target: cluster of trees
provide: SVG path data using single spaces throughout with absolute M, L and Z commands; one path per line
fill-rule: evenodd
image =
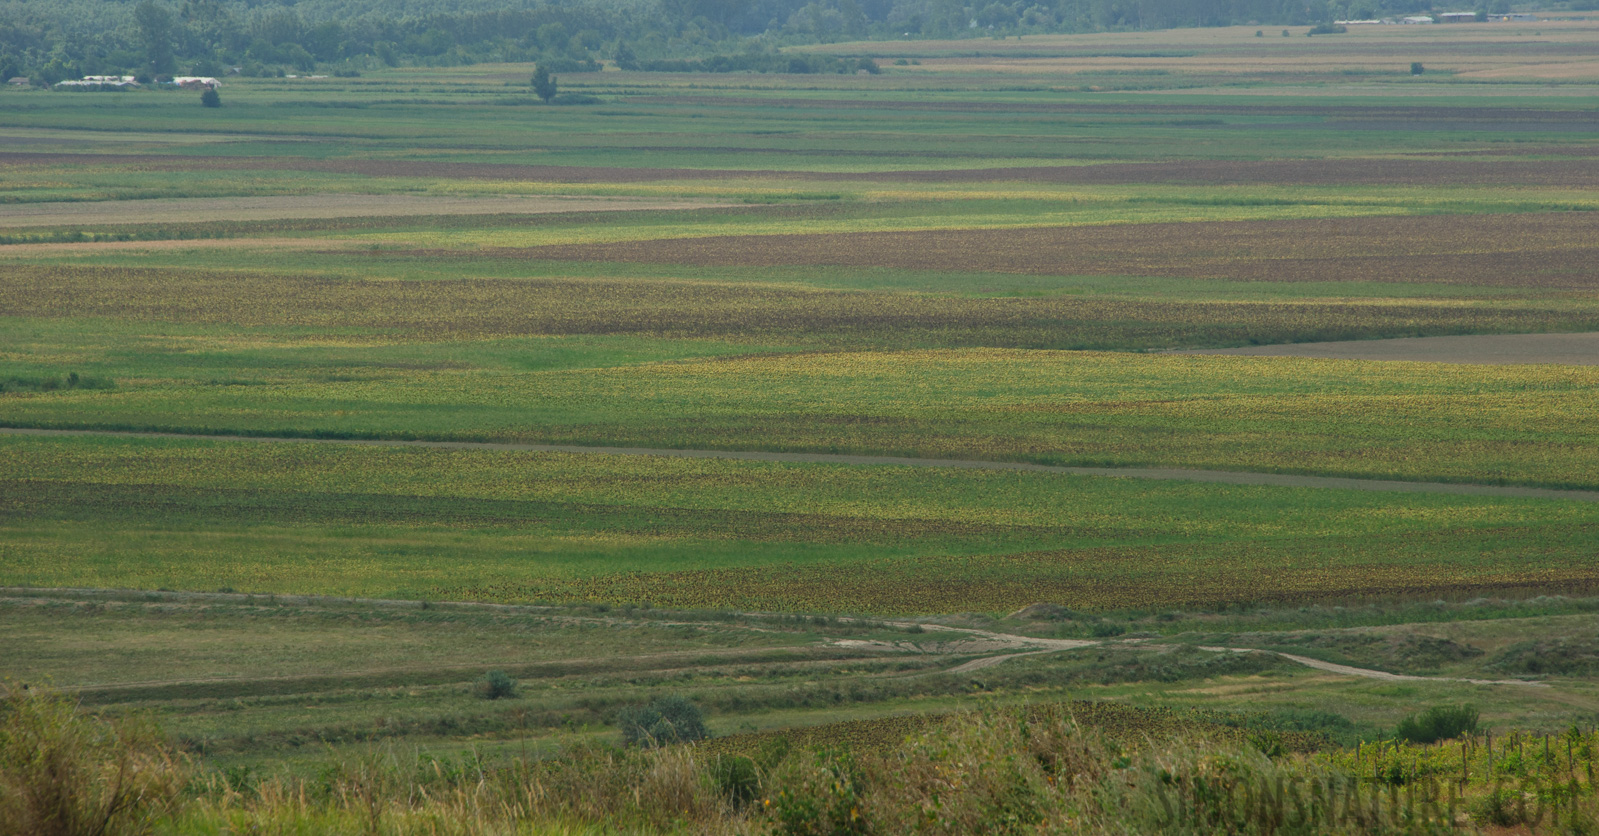
M 558 73 L 594 69 L 603 58 L 646 70 L 694 69 L 696 60 L 724 54 L 725 61 L 702 61 L 703 67 L 789 73 L 789 59 L 774 56 L 775 46 L 862 38 L 938 37 L 1222 25 L 1252 21 L 1267 25 L 1299 25 L 1346 17 L 1361 18 L 1426 10 L 1432 0 L 823 0 L 0 0 L 0 77 L 29 76 L 44 84 L 94 73 L 223 75 L 236 67 L 246 74 L 275 74 L 316 69 L 352 71 L 381 64 L 455 65 L 491 61 L 540 61 Z M 850 71 L 806 60 L 806 72 Z
M 247 76 L 322 69 L 354 70 L 378 64 L 461 64 L 485 61 L 565 61 L 579 69 L 599 66 L 593 61 L 635 27 L 619 9 L 567 4 L 528 3 L 524 8 L 453 11 L 466 4 L 436 0 L 437 12 L 426 12 L 427 4 L 415 4 L 412 14 L 389 14 L 386 9 L 408 5 L 374 3 L 345 17 L 338 2 L 275 3 L 246 0 L 139 0 L 5 0 L 0 3 L 0 75 L 9 78 L 25 74 L 45 84 L 86 75 L 125 73 L 153 76 L 184 74 L 221 76 L 237 68 Z

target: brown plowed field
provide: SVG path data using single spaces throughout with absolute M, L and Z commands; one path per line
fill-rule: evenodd
M 1369 159 L 1226 161 L 1216 160 L 902 171 L 834 172 L 665 168 L 620 168 L 397 160 L 325 160 L 294 157 L 182 157 L 159 155 L 13 153 L 0 153 L 0 167 L 111 166 L 144 171 L 204 171 L 289 170 L 386 177 L 512 180 L 554 183 L 616 183 L 747 178 L 774 178 L 834 182 L 908 182 L 947 183 L 1016 181 L 1073 185 L 1107 185 L 1153 183 L 1328 185 L 1511 185 L 1583 188 L 1599 187 L 1599 159 L 1574 159 L 1468 162 L 1455 159 Z
M 638 262 L 703 266 L 827 265 L 1054 275 L 1136 275 L 1268 281 L 1362 281 L 1431 283 L 1584 290 L 1599 288 L 1599 216 L 1588 213 L 1386 217 L 1236 222 L 1205 222 L 1075 227 L 746 236 L 658 240 L 591 245 L 559 245 L 504 252 L 506 256 L 569 261 Z

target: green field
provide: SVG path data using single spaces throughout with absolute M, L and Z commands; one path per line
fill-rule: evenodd
M 1324 600 L 1364 593 L 1456 594 L 1515 587 L 1587 588 L 1598 504 L 1587 502 L 1214 485 L 1047 474 L 489 451 L 406 450 L 250 443 L 0 437 L 7 454 L 1 476 L 10 531 L 4 550 L 13 582 L 39 586 L 229 590 L 445 600 L 653 603 L 657 606 L 910 614 L 970 610 L 1005 613 L 1041 599 L 1093 611 L 1201 606 L 1285 599 Z
M 1581 59 L 1593 22 L 1546 22 L 1538 40 L 1480 27 L 1355 27 L 1340 36 L 1255 39 L 1254 28 L 828 45 L 817 50 L 879 59 L 880 76 L 573 72 L 560 81 L 597 104 L 543 105 L 527 92 L 528 65 L 380 68 L 353 79 L 228 78 L 219 110 L 184 92 L 0 94 L 0 431 L 0 447 L 0 678 L 53 685 L 106 718 L 151 713 L 205 775 L 313 781 L 331 758 L 480 756 L 503 766 L 614 743 L 623 709 L 668 693 L 705 707 L 726 751 L 834 740 L 877 751 L 966 708 L 1068 705 L 1095 729 L 1180 729 L 1253 752 L 1281 744 L 1332 770 L 1422 706 L 1471 702 L 1489 730 L 1587 731 L 1599 709 L 1593 632 L 1599 531 L 1599 365 L 1511 365 L 1180 354 L 1176 350 L 1381 338 L 1599 332 L 1595 83 Z M 214 784 L 184 829 L 244 833 Z M 771 824 L 748 811 L 639 825 L 646 831 Z M 473 683 L 494 668 L 519 681 L 514 699 L 481 700 Z M 356 827 L 344 813 L 304 813 L 299 832 Z M 551 826 L 631 828 L 579 812 Z M 1096 473 L 1003 468 L 1008 464 L 1110 469 Z M 585 198 L 654 200 L 630 209 Z

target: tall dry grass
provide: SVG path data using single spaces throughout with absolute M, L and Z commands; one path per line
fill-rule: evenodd
M 10 836 L 133 836 L 150 832 L 172 812 L 188 779 L 187 762 L 170 748 L 157 728 L 148 719 L 130 719 L 108 722 L 80 713 L 74 700 L 21 685 L 5 684 L 0 685 L 0 832 Z
M 1453 778 L 1463 749 L 1385 744 L 1359 752 L 1296 753 L 1267 741 L 1190 732 L 1159 740 L 1140 728 L 1083 727 L 1065 705 L 987 709 L 960 715 L 887 749 L 764 745 L 740 755 L 737 742 L 652 749 L 578 745 L 549 760 L 442 759 L 384 746 L 332 759 L 313 777 L 291 774 L 212 773 L 196 780 L 148 722 L 96 720 L 67 699 L 12 688 L 0 702 L 0 832 L 8 836 L 99 834 L 358 834 L 370 836 L 657 833 L 806 836 L 1077 834 L 1290 834 L 1436 832 L 1512 827 L 1526 833 L 1596 832 L 1596 801 L 1586 739 L 1511 748 L 1470 765 L 1471 780 Z M 1389 762 L 1429 768 L 1382 769 Z

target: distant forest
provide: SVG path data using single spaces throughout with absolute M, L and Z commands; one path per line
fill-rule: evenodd
M 1432 7 L 1428 0 L 917 0 L 347 0 L 0 0 L 0 78 L 27 76 L 42 84 L 89 74 L 222 75 L 237 67 L 250 76 L 319 71 L 349 73 L 377 65 L 448 65 L 508 61 L 539 61 L 560 72 L 595 68 L 607 58 L 626 68 L 667 70 L 693 68 L 790 72 L 854 71 L 855 65 L 835 60 L 776 58 L 777 46 L 857 39 L 982 36 L 1231 25 L 1239 23 L 1293 25 L 1421 11 Z

